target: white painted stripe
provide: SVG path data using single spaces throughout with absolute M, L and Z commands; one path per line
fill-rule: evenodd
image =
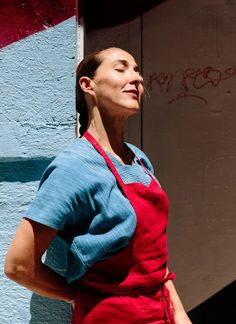
M 84 25 L 83 18 L 81 18 L 77 20 L 77 53 L 77 64 L 81 63 L 80 62 L 84 57 Z
M 79 64 L 84 57 L 84 23 L 83 18 L 79 18 L 81 19 L 77 19 L 77 26 L 76 30 L 77 36 L 77 46 L 76 44 L 77 50 L 77 65 Z M 79 115 L 76 111 L 76 133 L 78 136 L 79 132 L 79 126 L 80 128 L 79 119 Z

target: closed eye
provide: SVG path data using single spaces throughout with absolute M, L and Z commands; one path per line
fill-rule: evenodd
M 135 73 L 136 71 L 142 78 L 142 75 L 140 70 L 138 66 L 135 66 L 134 69 Z
M 116 68 L 115 70 L 119 72 L 124 72 L 126 70 L 121 68 Z

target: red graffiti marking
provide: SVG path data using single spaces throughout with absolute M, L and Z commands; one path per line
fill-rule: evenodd
M 76 9 L 76 0 L 6 0 L 0 0 L 0 48 L 1 48 L 28 36 L 36 32 L 52 27 L 61 22 L 75 15 Z
M 222 82 L 231 78 L 236 75 L 236 67 L 230 67 L 224 70 L 223 72 L 219 69 L 209 66 L 201 69 L 188 68 L 184 70 L 180 69 L 171 74 L 171 72 L 167 73 L 162 72 L 158 73 L 154 72 L 149 75 L 147 87 L 152 90 L 156 85 L 161 93 L 167 93 L 172 94 L 175 89 L 180 89 L 180 91 L 169 100 L 167 104 L 171 104 L 176 101 L 181 99 L 190 98 L 198 99 L 208 105 L 207 99 L 200 95 L 193 93 L 207 86 L 218 87 Z

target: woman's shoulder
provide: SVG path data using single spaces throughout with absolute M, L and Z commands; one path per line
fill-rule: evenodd
M 55 157 L 45 170 L 41 179 L 41 184 L 50 177 L 52 179 L 54 178 L 61 181 L 62 185 L 64 180 L 69 177 L 71 180 L 71 182 L 80 182 L 80 184 L 85 184 L 90 178 L 94 178 L 94 175 L 98 175 L 100 169 L 104 167 L 104 161 L 99 154 L 92 146 L 87 140 L 77 138 L 71 141 L 67 147 Z
M 56 157 L 51 163 L 51 167 L 54 166 L 72 171 L 80 172 L 84 169 L 88 169 L 89 165 L 99 165 L 102 161 L 99 154 L 87 140 L 78 138 L 74 138 L 70 143 L 63 151 L 59 153 Z
M 78 159 L 81 160 L 85 159 L 86 160 L 93 158 L 97 159 L 99 156 L 99 155 L 96 150 L 95 151 L 91 143 L 85 139 L 78 138 L 74 138 L 70 143 L 57 157 L 58 158 L 62 158 L 65 156 Z

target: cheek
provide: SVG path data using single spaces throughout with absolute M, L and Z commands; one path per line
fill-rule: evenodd
M 97 83 L 97 89 L 99 93 L 105 92 L 116 91 L 116 90 L 121 88 L 121 84 L 118 80 L 114 80 L 114 78 L 107 78 L 103 79 L 98 82 Z
M 117 85 L 114 85 L 107 82 L 103 82 L 105 83 L 101 83 L 97 89 L 96 93 L 97 103 L 101 105 L 108 105 L 112 103 L 114 103 L 120 100 L 120 94 L 121 92 Z
M 99 96 L 104 97 L 108 97 L 112 100 L 113 97 L 114 99 L 121 94 L 122 94 L 122 84 L 117 82 L 111 82 L 111 80 L 107 80 L 109 81 L 102 82 L 99 86 L 98 93 Z
M 95 90 L 98 104 L 99 102 L 101 105 L 103 101 L 107 103 L 110 102 L 117 103 L 122 101 L 120 100 L 124 100 L 123 95 L 123 90 L 126 86 L 127 85 L 127 81 L 122 78 L 118 75 L 109 74 L 109 76 L 105 75 L 96 79 L 95 80 L 96 88 Z

